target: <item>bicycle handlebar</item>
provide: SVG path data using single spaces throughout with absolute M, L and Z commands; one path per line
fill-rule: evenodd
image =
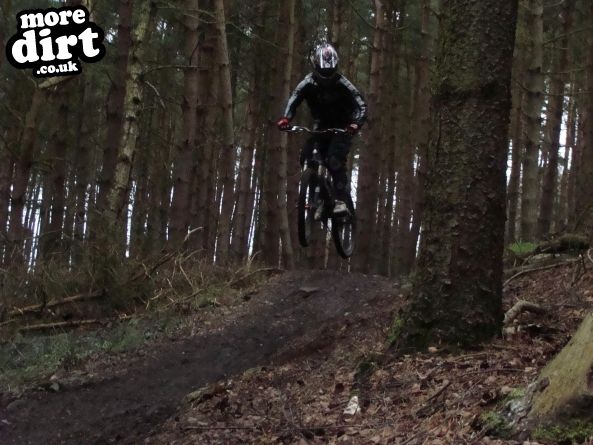
M 293 126 L 286 129 L 280 131 L 291 133 L 298 133 L 305 132 L 311 134 L 321 135 L 326 134 L 344 134 L 348 131 L 344 129 L 334 128 L 319 130 L 312 130 L 308 128 L 299 126 Z

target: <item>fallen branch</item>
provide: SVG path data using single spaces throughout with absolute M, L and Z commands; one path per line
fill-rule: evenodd
M 543 314 L 547 312 L 545 308 L 538 304 L 523 300 L 520 300 L 510 309 L 505 313 L 503 324 L 506 326 L 513 322 L 521 313 L 526 312 L 532 312 L 538 314 Z
M 36 313 L 40 312 L 45 309 L 52 308 L 72 303 L 86 301 L 98 298 L 104 296 L 104 290 L 100 290 L 87 294 L 82 294 L 70 297 L 60 300 L 54 300 L 44 304 L 38 304 L 25 307 L 21 308 L 15 308 L 11 311 L 7 313 L 10 317 L 21 316 L 32 313 Z
M 424 405 L 415 411 L 415 415 L 424 417 L 430 410 L 436 407 L 432 404 L 428 403 L 440 396 L 451 384 L 451 381 L 445 380 L 441 387 L 424 402 Z
M 168 262 L 175 257 L 175 253 L 167 253 L 160 258 L 149 270 L 144 269 L 140 271 L 129 279 L 124 285 L 132 284 L 134 282 L 144 277 L 146 278 L 150 278 L 152 274 L 162 266 Z
M 103 324 L 113 321 L 122 321 L 127 320 L 133 318 L 132 316 L 122 316 L 118 317 L 114 317 L 103 319 L 82 320 L 70 321 L 66 322 L 48 323 L 27 326 L 19 328 L 19 332 L 29 332 L 46 330 L 53 329 L 62 329 L 78 327 L 90 325 Z
M 542 271 L 567 265 L 580 261 L 580 257 L 576 259 L 574 259 L 563 261 L 549 265 L 540 267 L 532 268 L 525 269 L 518 272 L 509 278 L 503 283 L 503 287 L 506 287 L 510 282 L 519 277 L 532 272 Z

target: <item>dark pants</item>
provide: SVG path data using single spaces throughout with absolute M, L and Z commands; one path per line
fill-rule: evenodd
M 325 164 L 330 172 L 333 180 L 336 198 L 348 203 L 351 199 L 350 194 L 350 185 L 347 174 L 347 159 L 352 143 L 352 136 L 347 134 L 337 134 L 335 135 L 316 135 L 309 138 L 305 145 L 301 154 L 301 163 L 308 159 L 311 159 L 313 151 L 317 143 L 317 149 L 325 160 Z

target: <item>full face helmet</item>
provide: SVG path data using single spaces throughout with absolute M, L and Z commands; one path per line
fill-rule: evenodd
M 327 43 L 325 43 L 318 46 L 311 55 L 311 63 L 317 75 L 324 79 L 330 79 L 334 77 L 337 71 L 338 63 L 339 59 L 338 54 L 334 47 Z

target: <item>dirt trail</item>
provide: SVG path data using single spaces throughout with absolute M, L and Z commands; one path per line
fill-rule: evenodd
M 117 375 L 57 392 L 32 392 L 9 410 L 4 402 L 0 407 L 0 444 L 74 444 L 139 443 L 159 428 L 160 424 L 175 413 L 184 396 L 199 387 L 250 368 L 273 363 L 313 352 L 320 347 L 330 345 L 340 328 L 381 315 L 386 316 L 396 301 L 394 284 L 382 278 L 354 274 L 350 275 L 322 271 L 288 273 L 274 279 L 257 293 L 241 312 L 215 331 L 155 346 L 147 357 Z

